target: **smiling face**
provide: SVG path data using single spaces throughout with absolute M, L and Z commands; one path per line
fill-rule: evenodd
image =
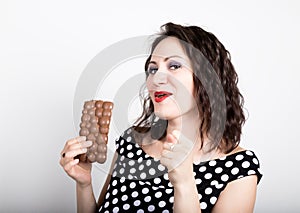
M 194 90 L 193 75 L 190 60 L 185 53 L 178 39 L 174 37 L 167 37 L 160 42 L 155 48 L 152 54 L 147 70 L 148 74 L 147 83 L 147 88 L 154 106 L 154 111 L 157 116 L 163 119 L 170 120 L 178 118 L 178 117 L 190 114 L 197 107 L 193 96 Z

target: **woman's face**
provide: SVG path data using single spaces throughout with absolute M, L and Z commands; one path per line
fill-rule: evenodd
M 174 37 L 167 37 L 158 44 L 154 50 L 147 69 L 148 75 L 147 82 L 147 88 L 154 106 L 155 114 L 162 119 L 171 120 L 190 113 L 197 106 L 193 94 L 194 88 L 193 77 L 190 60 L 185 53 L 178 39 Z

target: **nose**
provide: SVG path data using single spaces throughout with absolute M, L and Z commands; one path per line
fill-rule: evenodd
M 159 70 L 154 75 L 152 81 L 153 79 L 153 84 L 157 85 L 157 86 L 162 84 L 166 84 L 168 81 L 168 77 L 166 72 Z

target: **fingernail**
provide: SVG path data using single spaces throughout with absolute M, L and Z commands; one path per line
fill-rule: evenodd
M 94 143 L 91 141 L 86 141 L 86 145 L 89 146 L 90 146 Z

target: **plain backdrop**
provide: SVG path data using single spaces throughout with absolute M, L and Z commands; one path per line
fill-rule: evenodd
M 239 87 L 245 99 L 245 107 L 248 112 L 248 119 L 244 127 L 241 145 L 255 151 L 260 160 L 263 177 L 258 187 L 255 212 L 300 212 L 300 203 L 297 198 L 300 190 L 299 177 L 299 142 L 298 138 L 300 117 L 299 112 L 300 107 L 299 60 L 300 39 L 299 18 L 300 4 L 298 0 L 230 1 L 98 1 L 59 0 L 46 1 L 30 0 L 26 1 L 2 0 L 0 4 L 0 134 L 1 151 L 0 158 L 0 212 L 76 212 L 75 183 L 64 172 L 59 163 L 60 153 L 66 140 L 78 135 L 78 123 L 74 123 L 73 110 L 73 100 L 78 80 L 83 71 L 92 58 L 105 48 L 118 41 L 135 36 L 148 35 L 158 32 L 161 25 L 170 21 L 181 24 L 197 25 L 214 33 L 231 53 L 233 63 L 239 76 Z M 106 173 L 98 166 L 93 166 L 93 181 L 95 194 L 97 198 Z M 141 59 L 119 67 L 125 71 L 117 72 L 120 79 L 126 80 L 128 76 L 126 66 L 141 64 Z M 136 111 L 134 100 L 128 109 L 128 119 L 132 120 Z M 119 131 L 111 131 L 109 137 L 111 145 L 118 136 Z M 119 83 L 115 82 L 102 87 L 118 88 Z M 135 66 L 134 70 L 138 72 L 143 70 Z

